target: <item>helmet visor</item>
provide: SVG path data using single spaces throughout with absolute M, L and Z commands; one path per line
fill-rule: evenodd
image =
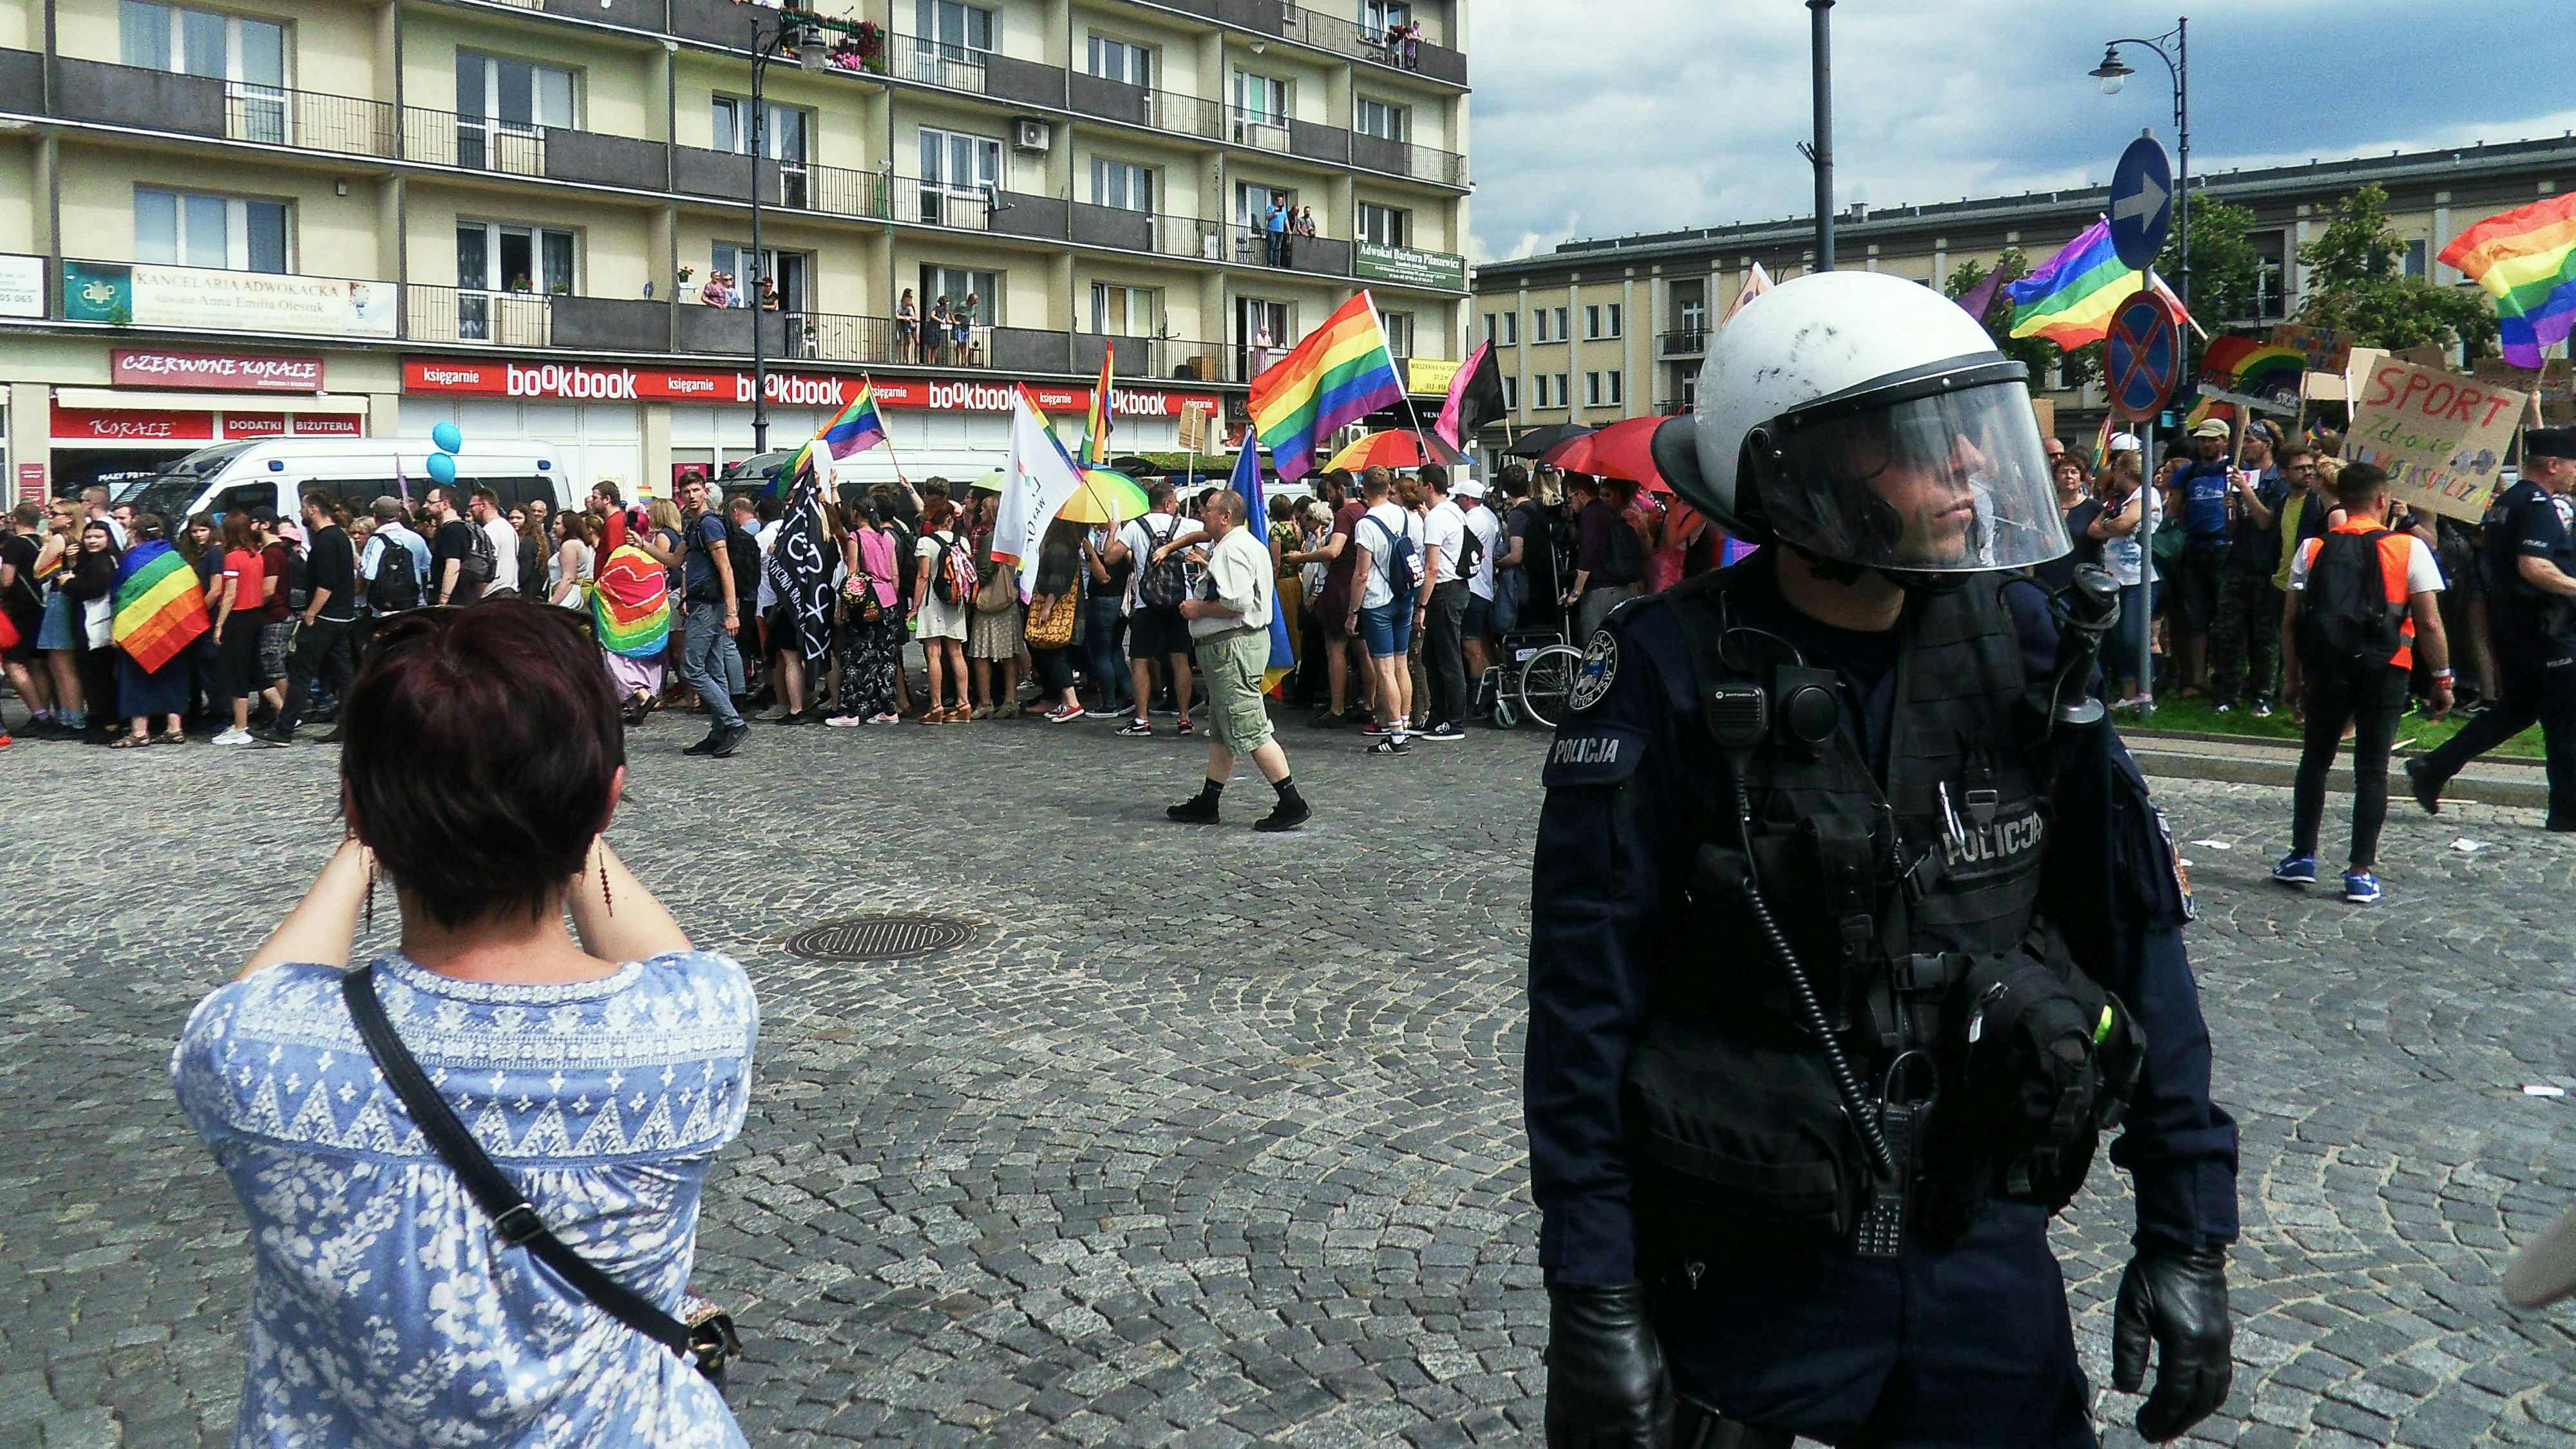
M 2000 380 L 1873 404 L 1866 398 L 1783 417 L 1771 426 L 1771 454 L 1759 467 L 1763 504 L 1779 540 L 1821 556 L 1864 567 L 1931 572 L 2013 569 L 2053 559 L 2070 550 L 2026 385 L 2020 380 Z

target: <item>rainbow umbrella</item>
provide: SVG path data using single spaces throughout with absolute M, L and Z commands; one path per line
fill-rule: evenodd
M 1150 501 L 1144 489 L 1128 476 L 1105 468 L 1088 467 L 1081 469 L 1082 483 L 1056 515 L 1061 520 L 1083 523 L 1105 523 L 1142 517 L 1150 510 Z
M 1463 461 L 1462 455 L 1437 440 L 1429 440 L 1429 453 L 1425 452 L 1425 437 L 1410 430 L 1387 430 L 1367 434 L 1340 451 L 1325 466 L 1325 470 L 1357 471 L 1374 466 L 1396 469 L 1417 468 L 1427 462 L 1453 466 Z

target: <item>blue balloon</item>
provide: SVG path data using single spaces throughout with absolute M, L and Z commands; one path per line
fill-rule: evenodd
M 427 460 L 427 468 L 432 480 L 441 485 L 452 484 L 458 475 L 455 457 L 445 452 L 430 454 Z
M 450 454 L 461 451 L 462 441 L 461 431 L 453 422 L 441 422 L 431 429 L 431 439 L 436 447 Z

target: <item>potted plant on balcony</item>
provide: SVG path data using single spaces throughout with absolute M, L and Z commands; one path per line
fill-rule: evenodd
M 885 74 L 887 69 L 887 47 L 884 27 L 873 21 L 863 20 L 858 22 L 852 36 L 856 43 L 861 67 L 870 73 Z

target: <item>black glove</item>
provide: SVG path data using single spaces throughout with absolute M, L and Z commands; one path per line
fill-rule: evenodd
M 2159 1443 L 2178 1437 L 2212 1413 L 2227 1399 L 2232 1379 L 2232 1327 L 2227 1310 L 2224 1251 L 2216 1246 L 2193 1250 L 2153 1246 L 2141 1248 L 2123 1274 L 2118 1290 L 2113 1337 L 2113 1385 L 2124 1394 L 2141 1391 L 2152 1338 L 2159 1360 L 2154 1388 L 2137 1415 L 2136 1428 L 2145 1439 Z
M 1661 1351 L 1646 1322 L 1643 1286 L 1632 1283 L 1613 1287 L 1562 1285 L 1552 1287 L 1545 1422 L 1547 1449 L 1661 1449 L 1672 1431 L 1673 1403 Z

